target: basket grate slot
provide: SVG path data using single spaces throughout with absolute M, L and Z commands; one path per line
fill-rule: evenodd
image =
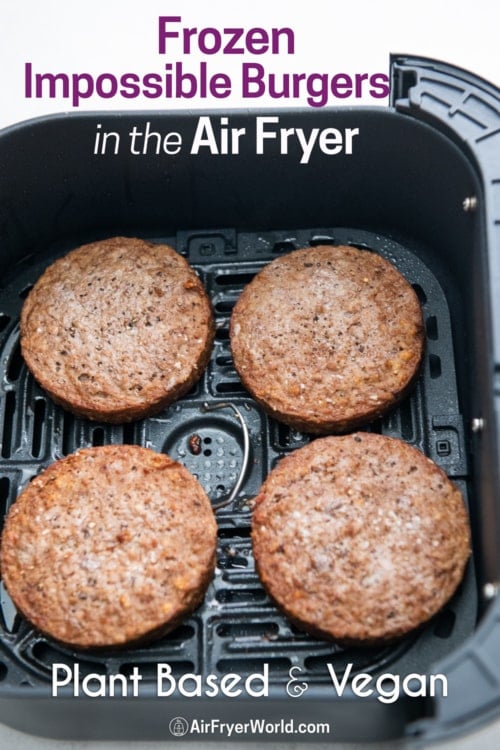
M 62 425 L 62 454 L 67 455 L 72 452 L 73 448 L 73 444 L 74 418 L 67 412 L 63 412 Z
M 122 442 L 125 444 L 132 444 L 130 445 L 136 444 L 137 440 L 136 435 L 136 429 L 134 423 L 128 423 L 123 425 L 123 433 Z
M 219 568 L 224 569 L 236 569 L 247 568 L 249 564 L 248 558 L 244 556 L 239 555 L 237 553 L 230 555 L 223 558 L 218 562 Z
M 241 622 L 220 623 L 216 629 L 216 634 L 221 638 L 231 639 L 252 638 L 258 637 L 269 640 L 274 640 L 279 635 L 279 625 L 275 622 L 251 622 L 239 621 Z
M 415 433 L 413 421 L 413 407 L 411 399 L 408 399 L 401 404 L 400 411 L 400 417 L 401 437 L 408 442 L 413 442 L 415 438 Z
M 21 354 L 21 350 L 19 341 L 17 341 L 15 346 L 12 351 L 9 360 L 6 371 L 6 377 L 9 382 L 16 383 L 19 379 L 24 366 L 24 361 Z
M 225 381 L 221 382 L 216 385 L 216 391 L 221 394 L 230 394 L 232 393 L 237 394 L 241 394 L 246 392 L 245 388 L 239 380 L 235 380 L 233 381 Z
M 435 342 L 439 338 L 438 331 L 438 325 L 437 318 L 434 314 L 426 319 L 426 327 L 427 337 Z
M 424 305 L 427 301 L 427 296 L 424 290 L 420 284 L 416 283 L 412 284 L 412 285 L 414 289 L 421 304 Z
M 76 655 L 62 648 L 61 649 L 44 639 L 39 639 L 34 642 L 32 646 L 28 651 L 29 658 L 36 664 L 45 669 L 51 668 L 53 664 L 62 662 L 70 666 L 78 664 L 81 677 L 93 673 L 106 674 L 108 671 L 107 664 L 100 659 L 90 660 L 85 658 L 81 658 L 80 654 Z
M 255 274 L 253 273 L 228 273 L 226 274 L 220 274 L 215 277 L 215 283 L 220 286 L 227 287 L 231 287 L 236 289 L 241 288 L 250 282 L 253 278 Z
M 47 405 L 45 399 L 40 397 L 40 398 L 35 399 L 33 424 L 32 443 L 32 456 L 35 458 L 39 458 L 43 453 L 45 449 L 45 429 L 46 407 Z
M 1 452 L 2 458 L 11 458 L 13 438 L 15 433 L 14 428 L 14 421 L 16 413 L 16 395 L 14 391 L 8 391 L 5 396 L 4 419 L 2 438 L 2 447 Z
M 442 372 L 441 359 L 438 355 L 431 353 L 429 356 L 429 360 L 430 376 L 432 379 L 436 379 L 440 377 Z
M 267 596 L 261 587 L 257 586 L 253 588 L 243 589 L 239 590 L 235 588 L 227 589 L 222 589 L 216 592 L 216 598 L 220 603 L 229 604 L 237 604 L 248 603 L 253 604 L 257 601 L 262 601 L 267 598 Z
M 228 327 L 218 327 L 215 334 L 215 340 L 219 342 L 219 341 L 224 343 L 229 342 L 230 336 Z
M 315 247 L 313 246 L 328 245 L 335 245 L 339 243 L 333 235 L 325 234 L 326 235 L 319 234 L 315 234 L 311 239 L 309 245 Z M 350 244 L 349 241 L 346 241 L 346 244 Z
M 0 478 L 0 506 L 2 509 L 6 508 L 7 502 L 9 498 L 10 492 L 10 481 L 9 477 L 4 476 Z
M 219 300 L 214 306 L 215 313 L 223 315 L 229 315 L 232 311 L 237 300 L 227 299 Z
M 233 360 L 231 354 L 220 354 L 216 356 L 215 362 L 217 366 L 226 368 L 227 367 L 231 368 L 232 371 L 235 372 L 233 365 Z
M 273 445 L 279 450 L 293 450 L 308 442 L 310 438 L 309 438 L 304 434 L 278 421 L 272 420 L 272 435 Z
M 105 431 L 103 427 L 97 427 L 92 430 L 92 446 L 101 446 L 105 445 Z

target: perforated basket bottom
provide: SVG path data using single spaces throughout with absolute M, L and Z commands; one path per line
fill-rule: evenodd
M 207 412 L 203 406 L 227 403 L 236 406 L 245 419 L 250 439 L 249 461 L 239 495 L 229 505 L 218 511 L 219 541 L 217 572 L 203 604 L 195 614 L 169 636 L 145 648 L 111 653 L 84 654 L 67 649 L 38 634 L 16 612 L 4 588 L 0 587 L 0 680 L 10 685 L 40 686 L 49 683 L 53 662 L 79 663 L 80 673 L 127 674 L 138 664 L 144 681 L 155 679 L 157 662 L 170 663 L 174 674 L 250 674 L 268 663 L 271 681 L 283 682 L 292 666 L 299 666 L 306 681 L 331 687 L 327 663 L 339 669 L 352 662 L 353 672 L 392 673 L 424 672 L 472 632 L 476 617 L 476 591 L 471 564 L 460 588 L 451 602 L 425 628 L 390 647 L 358 650 L 341 648 L 299 632 L 278 612 L 263 590 L 254 569 L 251 547 L 249 499 L 255 496 L 264 478 L 280 457 L 307 442 L 309 438 L 267 417 L 245 391 L 232 365 L 228 329 L 231 310 L 243 287 L 263 265 L 281 253 L 314 244 L 350 244 L 378 252 L 396 265 L 416 290 L 422 305 L 427 329 L 426 360 L 419 380 L 411 396 L 386 418 L 371 425 L 368 429 L 408 441 L 436 461 L 467 495 L 467 467 L 462 421 L 458 406 L 451 329 L 446 299 L 436 280 L 416 254 L 391 239 L 360 230 L 324 229 L 254 233 L 225 230 L 179 232 L 174 237 L 149 237 L 172 245 L 196 267 L 213 301 L 218 326 L 211 361 L 202 379 L 188 395 L 157 417 L 118 427 L 77 419 L 54 404 L 36 384 L 23 363 L 19 347 L 19 315 L 23 300 L 44 268 L 58 256 L 84 241 L 81 237 L 69 245 L 55 247 L 43 259 L 31 258 L 18 268 L 0 295 L 1 411 L 0 501 L 2 517 L 28 480 L 53 461 L 82 447 L 114 443 L 135 443 L 168 453 L 197 476 L 215 504 L 228 495 L 241 472 L 244 450 L 243 429 L 230 406 Z M 191 440 L 195 435 L 198 448 L 193 453 Z

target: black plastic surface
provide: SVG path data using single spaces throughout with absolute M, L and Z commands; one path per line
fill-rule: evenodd
M 481 486 L 479 520 L 482 525 L 482 571 L 486 582 L 483 587 L 484 599 L 494 600 L 484 622 L 471 643 L 446 661 L 444 667 L 449 675 L 456 700 L 438 700 L 435 719 L 414 728 L 423 741 L 459 735 L 466 726 L 474 726 L 488 715 L 494 715 L 500 709 L 500 683 L 498 679 L 500 644 L 499 612 L 500 550 L 498 530 L 500 521 L 500 509 L 498 501 L 500 446 L 498 439 L 500 432 L 500 93 L 496 87 L 459 68 L 426 58 L 394 55 L 392 59 L 392 103 L 397 109 L 430 124 L 454 140 L 469 156 L 481 179 L 481 191 L 464 197 L 463 209 L 476 229 L 476 238 L 471 244 L 471 253 L 475 253 L 484 240 L 487 248 L 487 266 L 473 272 L 470 279 L 471 313 L 479 359 L 486 363 L 479 375 L 479 383 L 471 397 L 472 413 L 481 426 L 473 437 L 472 447 L 475 459 L 475 473 Z M 482 314 L 484 300 L 490 308 L 490 316 Z
M 392 55 L 391 68 L 393 80 L 391 92 L 392 103 L 398 111 L 405 112 L 431 124 L 457 142 L 468 153 L 480 172 L 483 188 L 482 195 L 464 196 L 464 200 L 474 198 L 476 203 L 463 205 L 466 212 L 482 211 L 488 243 L 489 271 L 486 280 L 488 287 L 493 320 L 500 320 L 500 93 L 497 87 L 459 68 L 427 58 Z M 495 362 L 500 364 L 500 326 L 494 326 L 490 332 Z
M 158 416 L 120 427 L 75 418 L 52 403 L 30 376 L 20 356 L 18 318 L 24 296 L 54 254 L 19 266 L 2 294 L 1 312 L 6 323 L 1 334 L 1 385 L 4 396 L 0 412 L 2 451 L 0 463 L 2 514 L 28 480 L 50 462 L 84 446 L 126 442 L 136 443 L 164 451 L 187 466 L 199 479 L 215 504 L 232 490 L 239 473 L 243 455 L 242 430 L 230 407 L 207 413 L 204 404 L 232 403 L 240 409 L 250 433 L 250 459 L 242 490 L 231 505 L 218 511 L 219 541 L 217 574 L 202 607 L 174 633 L 146 648 L 100 655 L 74 652 L 37 633 L 16 613 L 6 592 L 2 590 L 1 673 L 4 687 L 26 684 L 26 693 L 48 693 L 53 662 L 78 663 L 82 673 L 129 674 L 135 664 L 153 686 L 157 662 L 169 663 L 177 677 L 187 672 L 222 675 L 232 672 L 246 676 L 268 664 L 277 693 L 276 706 L 283 712 L 286 702 L 285 688 L 291 666 L 301 668 L 301 679 L 316 687 L 327 717 L 332 690 L 327 663 L 339 670 L 352 662 L 355 672 L 406 674 L 413 671 L 424 672 L 473 632 L 476 620 L 476 591 L 472 564 L 457 595 L 429 625 L 393 646 L 368 650 L 344 649 L 300 633 L 279 614 L 264 592 L 254 571 L 249 534 L 250 510 L 248 504 L 269 471 L 282 456 L 311 439 L 267 417 L 246 393 L 233 368 L 229 346 L 228 327 L 231 310 L 242 288 L 263 265 L 281 253 L 312 244 L 350 244 L 379 253 L 394 263 L 413 285 L 421 302 L 427 329 L 427 350 L 422 373 L 413 393 L 399 408 L 367 429 L 406 440 L 434 459 L 459 485 L 466 497 L 468 469 L 462 420 L 458 404 L 449 310 L 441 287 L 420 259 L 399 243 L 377 234 L 345 228 L 273 231 L 254 233 L 223 229 L 179 233 L 174 237 L 149 238 L 171 243 L 196 267 L 212 299 L 217 323 L 215 346 L 206 374 L 192 392 Z M 401 706 L 385 706 L 387 716 L 400 712 Z M 191 437 L 197 436 L 197 448 L 193 451 Z

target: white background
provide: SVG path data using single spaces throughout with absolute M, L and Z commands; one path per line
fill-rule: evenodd
M 344 0 L 294 2 L 255 0 L 244 4 L 235 0 L 188 1 L 184 0 L 101 0 L 40 0 L 0 0 L 0 127 L 47 113 L 71 110 L 71 104 L 65 99 L 26 99 L 24 95 L 24 63 L 30 61 L 38 73 L 88 73 L 96 76 L 105 71 L 117 75 L 127 72 L 163 72 L 165 63 L 183 59 L 180 46 L 173 44 L 173 56 L 158 54 L 158 16 L 163 15 L 180 15 L 186 27 L 291 27 L 295 33 L 296 50 L 294 56 L 244 56 L 247 62 L 260 62 L 270 71 L 337 73 L 389 72 L 389 52 L 433 57 L 466 69 L 500 85 L 500 4 L 499 0 Z M 226 72 L 234 81 L 234 92 L 229 99 L 164 101 L 159 99 L 105 100 L 94 97 L 82 102 L 80 109 L 174 109 L 189 107 L 307 106 L 305 98 L 297 101 L 273 100 L 269 98 L 242 100 L 238 86 L 242 55 L 204 57 L 192 54 L 182 60 L 188 67 L 204 59 L 215 72 Z M 347 99 L 330 102 L 341 106 L 364 104 L 383 105 L 387 103 L 367 96 L 363 100 Z
M 190 1 L 182 0 L 82 0 L 0 0 L 0 128 L 44 114 L 72 110 L 65 100 L 27 100 L 24 96 L 24 63 L 31 60 L 37 72 L 92 73 L 159 72 L 170 59 L 159 55 L 157 49 L 157 20 L 159 15 L 182 15 L 184 26 L 211 27 L 237 26 L 290 27 L 295 31 L 296 50 L 294 56 L 277 59 L 269 55 L 246 59 L 255 61 L 274 71 L 337 73 L 388 72 L 390 52 L 433 57 L 466 69 L 500 85 L 500 0 L 352 0 L 296 3 L 267 0 L 252 0 L 245 4 L 232 0 Z M 230 99 L 181 102 L 100 100 L 87 99 L 79 109 L 169 109 L 209 107 L 227 108 L 255 106 L 307 106 L 305 101 L 274 101 L 268 98 L 245 102 L 235 93 Z M 0 747 L 10 750 L 80 749 L 89 746 L 82 742 L 61 743 L 33 738 L 0 726 Z M 498 750 L 500 743 L 500 723 L 484 729 L 479 735 L 455 741 L 441 748 Z M 242 56 L 223 57 L 210 57 L 210 66 L 237 79 Z M 330 103 L 351 105 L 365 104 L 383 106 L 387 103 L 368 98 L 361 101 L 350 99 Z M 92 750 L 123 748 L 125 743 L 91 743 Z M 150 750 L 166 746 L 166 742 L 144 745 Z M 190 55 L 189 65 L 206 58 Z M 180 48 L 171 60 L 182 60 Z M 182 744 L 188 750 L 198 745 Z

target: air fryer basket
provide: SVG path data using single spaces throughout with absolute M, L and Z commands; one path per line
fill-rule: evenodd
M 353 155 L 313 154 L 309 164 L 301 164 L 299 151 L 281 155 L 277 147 L 258 157 L 250 137 L 238 155 L 92 155 L 96 124 L 125 136 L 135 124 L 151 123 L 151 130 L 180 132 L 190 142 L 199 116 L 187 113 L 96 113 L 49 117 L 0 132 L 0 260 L 4 279 L 0 293 L 1 405 L 0 501 L 3 515 L 23 485 L 49 463 L 83 446 L 132 442 L 167 452 L 198 476 L 218 510 L 219 540 L 217 573 L 203 604 L 178 630 L 149 647 L 112 653 L 76 653 L 35 632 L 15 611 L 5 590 L 0 588 L 0 720 L 17 728 L 54 737 L 166 738 L 170 718 L 299 718 L 331 721 L 333 740 L 371 740 L 407 735 L 435 738 L 458 733 L 500 710 L 500 607 L 498 603 L 500 511 L 498 492 L 498 440 L 500 344 L 500 166 L 497 91 L 467 73 L 431 60 L 396 57 L 392 60 L 393 102 L 388 110 L 366 108 L 278 113 L 281 127 L 359 127 L 360 134 Z M 280 615 L 261 587 L 253 567 L 249 529 L 252 497 L 275 462 L 310 438 L 267 418 L 241 385 L 231 362 L 228 334 L 229 314 L 244 284 L 269 260 L 292 249 L 320 243 L 349 244 L 379 253 L 391 260 L 413 285 L 422 304 L 427 331 L 426 362 L 414 392 L 396 411 L 367 428 L 408 441 L 433 458 L 460 487 L 469 505 L 474 537 L 474 558 L 455 597 L 425 628 L 390 647 L 366 650 L 346 649 L 301 634 Z M 196 268 L 212 299 L 217 321 L 216 343 L 205 375 L 189 394 L 156 417 L 121 427 L 79 420 L 54 405 L 28 374 L 19 351 L 19 312 L 25 296 L 48 262 L 83 242 L 115 234 L 134 235 L 171 244 Z M 370 674 L 446 673 L 448 698 L 407 698 L 391 704 L 333 692 L 326 664 L 331 663 L 340 674 L 347 663 Z M 269 665 L 271 688 L 269 698 L 156 698 L 154 676 L 158 662 L 170 663 L 174 674 L 249 674 Z M 51 665 L 57 662 L 79 664 L 81 674 L 129 674 L 137 664 L 144 679 L 139 699 L 91 699 L 70 693 L 51 699 Z M 309 689 L 299 698 L 289 697 L 284 689 L 294 666 Z M 259 113 L 230 113 L 231 124 L 252 131 Z M 201 451 L 191 450 L 191 436 L 197 435 Z

